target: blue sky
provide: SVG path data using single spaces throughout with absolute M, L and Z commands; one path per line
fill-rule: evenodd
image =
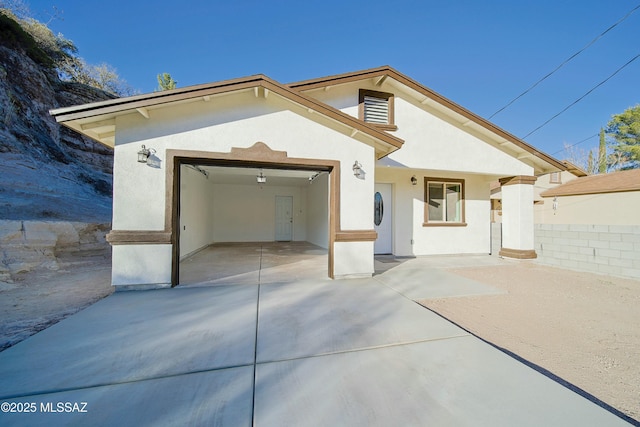
M 156 74 L 169 71 L 180 87 L 262 73 L 283 83 L 388 65 L 483 117 L 487 118 L 640 4 L 640 0 L 549 0 L 529 1 L 507 0 L 409 1 L 244 1 L 130 1 L 25 0 L 36 19 L 46 22 L 57 12 L 49 27 L 75 42 L 82 57 L 92 64 L 109 63 L 134 89 L 149 93 L 157 87 Z M 593 88 L 640 52 L 640 9 L 585 51 L 491 121 L 521 138 Z M 586 150 L 597 145 L 597 134 L 613 114 L 640 103 L 640 57 L 591 94 L 525 140 L 537 148 L 564 159 L 563 147 L 594 136 L 576 147 Z

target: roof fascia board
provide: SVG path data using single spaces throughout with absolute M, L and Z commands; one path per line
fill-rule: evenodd
M 111 99 L 109 100 L 50 110 L 50 114 L 54 116 L 66 115 L 72 113 L 77 113 L 86 112 L 97 109 L 127 105 L 128 109 L 130 104 L 148 102 L 148 106 L 172 101 L 166 101 L 162 99 L 173 99 L 177 96 L 183 98 L 192 93 L 194 97 L 201 96 L 197 94 L 211 90 L 223 92 L 225 87 L 238 85 L 244 83 L 256 82 L 265 77 L 262 75 L 256 75 L 247 77 L 229 80 L 213 83 L 203 84 L 170 90 L 149 93 L 122 98 Z
M 346 73 L 338 75 L 324 77 L 297 82 L 295 82 L 285 85 L 293 89 L 305 91 L 329 86 L 339 84 L 343 84 L 386 75 L 393 70 L 391 67 L 386 66 L 349 73 Z
M 403 146 L 403 140 L 378 129 L 355 118 L 318 100 L 281 84 L 263 75 L 258 75 L 245 78 L 231 80 L 213 84 L 201 85 L 150 94 L 112 100 L 66 108 L 51 110 L 50 114 L 54 116 L 57 122 L 61 123 L 119 113 L 197 98 L 244 90 L 256 87 L 262 87 L 306 108 L 316 111 L 351 128 L 356 129 L 374 139 L 391 147 L 385 155 Z
M 141 108 L 146 108 L 189 99 L 215 95 L 233 91 L 238 91 L 256 86 L 257 81 L 247 81 L 238 83 L 232 87 L 227 85 L 210 87 L 165 95 L 161 97 L 153 97 L 137 99 L 137 97 L 127 98 L 123 98 L 123 102 L 115 104 L 107 104 L 97 103 L 84 105 L 74 111 L 69 111 L 51 110 L 50 113 L 55 117 L 57 122 L 62 122 L 87 118 L 126 111 L 131 111 Z

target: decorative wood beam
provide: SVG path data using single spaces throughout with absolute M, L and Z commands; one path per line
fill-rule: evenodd
M 384 75 L 380 77 L 376 79 L 375 78 L 374 85 L 379 87 L 382 86 L 382 85 L 387 78 L 387 75 Z
M 147 119 L 149 119 L 149 111 L 145 108 L 139 107 L 141 108 L 136 108 L 136 111 L 141 114 L 141 115 Z

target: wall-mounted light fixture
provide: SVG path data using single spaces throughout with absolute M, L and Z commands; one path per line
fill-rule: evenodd
M 262 170 L 260 170 L 260 174 L 256 177 L 257 181 L 257 183 L 261 184 L 266 183 L 267 177 L 263 174 Z
M 352 168 L 353 170 L 354 176 L 359 179 L 364 179 L 365 173 L 362 168 L 362 165 L 356 160 Z
M 143 144 L 141 149 L 137 154 L 138 158 L 138 162 L 143 163 L 147 163 L 147 161 L 150 155 L 155 154 L 156 150 L 152 148 L 147 149 Z
M 417 179 L 415 175 L 414 174 L 411 178 L 411 183 L 413 186 L 417 185 Z

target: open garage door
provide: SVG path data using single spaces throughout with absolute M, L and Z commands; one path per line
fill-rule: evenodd
M 179 165 L 179 180 L 177 237 L 179 244 L 179 284 L 184 285 L 209 283 L 213 284 L 229 282 L 254 284 L 259 270 L 270 263 L 291 264 L 304 261 L 311 267 L 313 257 L 321 265 L 323 276 L 327 278 L 330 217 L 330 170 L 325 167 L 274 167 L 267 164 L 240 166 L 193 161 Z M 283 275 L 292 269 L 282 268 Z

